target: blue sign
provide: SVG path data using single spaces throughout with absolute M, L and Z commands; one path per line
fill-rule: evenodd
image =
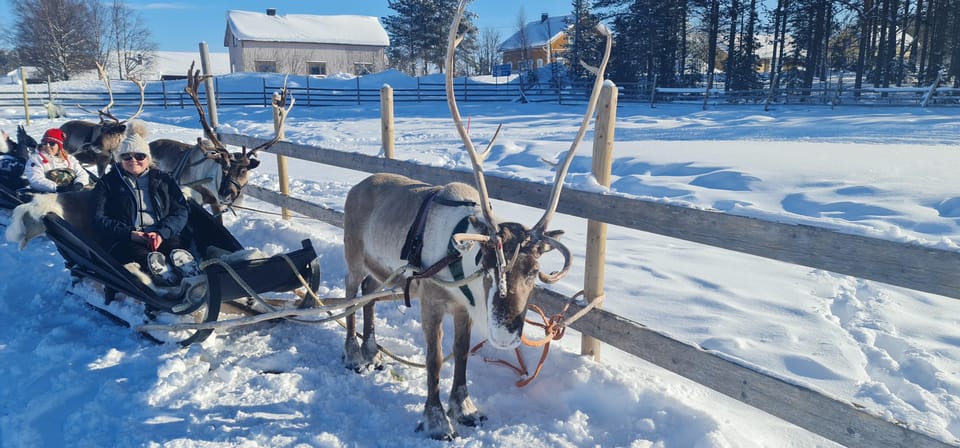
M 493 70 L 493 76 L 510 76 L 511 72 L 511 64 L 500 64 L 498 65 L 494 65 Z

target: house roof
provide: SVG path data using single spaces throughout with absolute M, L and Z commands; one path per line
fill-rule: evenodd
M 550 17 L 543 19 L 528 23 L 524 26 L 523 31 L 525 35 L 527 48 L 547 45 L 548 41 L 552 41 L 560 36 L 569 25 L 572 20 L 572 16 L 568 15 L 564 16 Z M 498 51 L 506 51 L 518 49 L 522 48 L 521 34 L 519 30 L 499 45 Z
M 227 34 L 231 33 L 240 41 L 318 43 L 381 46 L 389 46 L 389 37 L 376 16 L 340 15 L 326 16 L 301 14 L 273 15 L 257 12 L 230 10 L 226 12 Z

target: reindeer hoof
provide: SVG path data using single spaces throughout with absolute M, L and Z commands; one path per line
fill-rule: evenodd
M 448 433 L 438 432 L 440 433 L 429 433 L 430 437 L 435 440 L 442 441 L 450 442 L 459 437 L 459 435 L 456 431 L 452 430 Z M 419 422 L 416 429 L 416 432 L 424 432 L 425 430 L 423 422 Z
M 427 406 L 424 411 L 423 415 L 423 419 L 418 425 L 417 432 L 426 432 L 431 438 L 436 440 L 451 441 L 459 436 L 453 427 L 442 406 Z
M 482 426 L 487 419 L 486 415 L 478 414 L 471 415 L 466 415 L 462 416 L 457 419 L 457 423 L 465 426 L 472 427 L 477 427 Z

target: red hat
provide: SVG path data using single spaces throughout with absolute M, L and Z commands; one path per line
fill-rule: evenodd
M 65 140 L 65 133 L 59 129 L 53 128 L 46 131 L 43 136 L 41 142 L 51 142 L 56 143 L 62 146 Z

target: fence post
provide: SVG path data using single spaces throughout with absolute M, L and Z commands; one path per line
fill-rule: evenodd
M 618 90 L 609 80 L 602 88 L 597 109 L 597 115 L 595 123 L 595 135 L 593 147 L 593 159 L 592 173 L 599 185 L 609 187 L 611 182 L 612 160 Z M 604 269 L 606 245 L 607 225 L 600 221 L 588 220 L 587 229 L 584 294 L 585 300 L 590 301 L 604 293 Z M 593 337 L 584 335 L 581 340 L 581 354 L 591 356 L 598 361 L 600 353 L 600 342 Z
M 20 76 L 23 95 L 23 101 L 25 113 L 25 122 L 26 126 L 30 126 L 29 98 L 27 91 L 27 85 L 24 67 L 20 66 Z
M 361 104 L 360 83 L 360 77 L 359 75 L 355 77 L 356 81 L 356 94 L 357 104 L 359 105 Z
M 219 126 L 216 99 L 213 80 L 212 77 L 208 77 L 205 81 L 205 85 L 207 97 L 207 103 L 208 113 L 210 120 L 210 125 L 216 130 Z M 211 64 L 209 58 L 209 54 L 206 42 L 199 42 L 199 48 L 201 59 L 201 65 L 204 75 L 212 75 Z
M 384 85 L 381 89 L 380 93 L 381 107 L 381 139 L 385 158 L 390 159 L 394 159 L 394 152 L 395 148 L 394 141 L 394 118 L 393 95 L 393 91 L 392 87 L 388 85 Z
M 272 96 L 273 124 L 274 124 L 275 134 L 279 140 L 285 140 L 285 131 L 282 125 L 285 104 L 280 101 L 283 98 L 279 92 L 274 92 Z M 286 157 L 279 154 L 276 156 L 279 184 L 281 194 L 285 196 L 289 196 L 289 179 L 288 175 Z M 290 210 L 281 206 L 281 215 L 283 220 L 291 220 L 291 215 Z
M 164 109 L 167 109 L 167 93 L 166 89 L 165 80 L 161 79 L 162 100 Z

